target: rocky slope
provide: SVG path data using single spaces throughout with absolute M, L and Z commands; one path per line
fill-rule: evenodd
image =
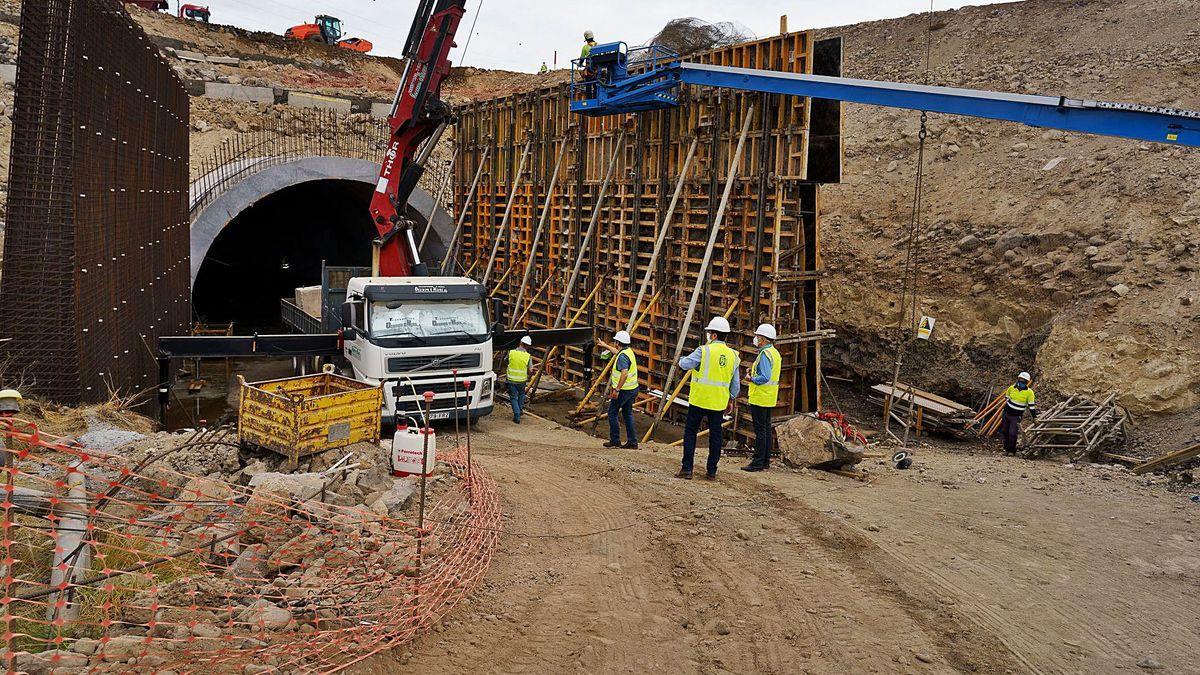
M 1200 405 L 1200 327 L 1197 229 L 1200 225 L 1200 151 L 1030 128 L 1012 124 L 931 114 L 927 149 L 925 226 L 919 244 L 921 309 L 939 319 L 934 340 L 913 350 L 904 377 L 943 391 L 969 391 L 1004 382 L 1019 370 L 1032 370 L 1042 388 L 1070 394 L 1097 394 L 1116 388 L 1134 413 L 1173 413 Z M 934 84 L 1123 101 L 1200 109 L 1200 92 L 1193 86 L 1200 71 L 1200 3 L 1190 0 L 1033 0 L 936 14 L 929 82 Z M 886 373 L 900 276 L 916 166 L 918 113 L 852 105 L 845 112 L 846 168 L 844 183 L 824 190 L 824 256 L 831 273 L 824 285 L 824 320 L 842 336 L 825 351 L 832 365 L 875 378 Z M 924 77 L 925 17 L 912 16 L 822 31 L 844 37 L 847 76 L 920 82 Z

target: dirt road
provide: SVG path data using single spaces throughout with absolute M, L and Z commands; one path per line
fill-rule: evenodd
M 595 439 L 531 417 L 520 428 L 493 418 L 475 438 L 480 460 L 502 485 L 508 528 L 487 583 L 471 603 L 458 609 L 438 631 L 395 653 L 363 665 L 357 672 L 769 672 L 1140 672 L 1137 664 L 1150 656 L 1169 673 L 1200 673 L 1195 656 L 1200 643 L 1200 508 L 1178 496 L 1107 470 L 923 451 L 913 472 L 873 465 L 877 478 L 871 485 L 820 473 L 781 471 L 746 475 L 737 459 L 724 459 L 719 483 L 676 481 L 677 448 L 605 451 Z

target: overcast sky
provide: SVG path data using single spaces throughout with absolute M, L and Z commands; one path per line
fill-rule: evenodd
M 472 21 L 480 14 L 465 57 L 465 65 L 534 72 L 544 60 L 551 63 L 557 49 L 559 66 L 567 67 L 571 58 L 578 55 L 584 29 L 593 29 L 599 42 L 622 40 L 631 44 L 643 43 L 671 19 L 689 16 L 712 22 L 736 20 L 762 38 L 778 33 L 780 15 L 788 14 L 790 30 L 842 25 L 927 11 L 930 0 L 852 0 L 844 3 L 825 0 L 791 0 L 785 3 L 760 0 L 596 0 L 588 2 L 573 0 L 482 0 L 467 0 L 467 14 L 458 34 L 458 48 L 451 53 L 455 65 L 459 65 Z M 399 55 L 418 1 L 414 0 L 206 0 L 190 0 L 211 7 L 213 22 L 279 33 L 292 25 L 311 21 L 316 14 L 330 14 L 342 18 L 348 36 L 362 37 L 375 43 L 375 54 Z M 941 10 L 970 5 L 992 4 L 997 0 L 935 0 L 935 9 Z M 171 1 L 173 12 L 179 0 Z

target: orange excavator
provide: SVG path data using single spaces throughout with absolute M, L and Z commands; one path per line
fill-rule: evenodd
M 286 38 L 304 41 L 318 42 L 329 45 L 334 45 L 357 52 L 366 53 L 372 50 L 374 44 L 369 41 L 359 38 L 343 38 L 342 21 L 336 17 L 325 15 L 317 15 L 313 23 L 297 25 L 290 28 L 284 34 Z

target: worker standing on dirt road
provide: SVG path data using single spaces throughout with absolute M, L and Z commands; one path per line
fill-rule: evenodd
M 1017 450 L 1017 444 L 1023 416 L 1026 411 L 1030 412 L 1032 418 L 1036 420 L 1037 414 L 1034 391 L 1030 387 L 1031 375 L 1027 372 L 1021 372 L 1018 376 L 1016 384 L 1009 387 L 1006 393 L 1006 402 L 1001 427 L 1004 443 L 1004 453 L 1009 454 L 1015 454 Z
M 529 368 L 531 356 L 526 347 L 532 344 L 531 338 L 527 335 L 521 338 L 519 345 L 508 353 L 507 379 L 510 401 L 512 407 L 514 423 L 520 424 L 526 398 L 526 387 L 529 377 Z
M 609 427 L 609 441 L 603 445 L 609 448 L 622 447 L 626 449 L 638 449 L 638 438 L 635 431 L 633 408 L 639 389 L 637 359 L 631 346 L 631 335 L 623 330 L 615 333 L 614 340 L 618 345 L 614 364 L 611 372 L 608 415 Z M 620 442 L 620 423 L 623 419 L 628 440 L 623 446 Z
M 728 320 L 719 316 L 712 319 L 705 329 L 708 342 L 679 361 L 680 367 L 693 371 L 689 387 L 689 405 L 684 428 L 682 466 L 676 478 L 691 479 L 698 431 L 702 420 L 707 420 L 709 432 L 709 454 L 706 467 L 706 479 L 715 481 L 723 444 L 723 415 L 740 391 L 738 353 L 723 342 L 731 329 Z
M 755 472 L 769 469 L 772 440 L 771 411 L 777 405 L 781 367 L 781 354 L 772 344 L 777 338 L 777 331 L 772 324 L 762 324 L 755 330 L 754 345 L 760 349 L 759 353 L 752 367 L 748 395 L 755 436 L 755 454 L 750 464 L 741 468 L 745 471 Z

